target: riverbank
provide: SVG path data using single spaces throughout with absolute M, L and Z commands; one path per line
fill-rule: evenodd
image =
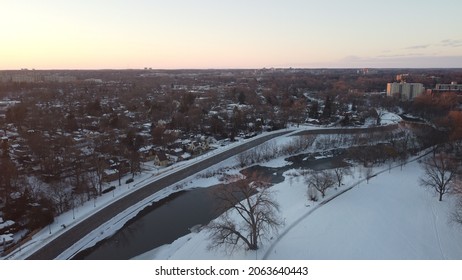
M 375 167 L 373 173 L 381 173 L 371 178 L 368 184 L 364 177 L 364 170 L 357 168 L 345 181 L 345 186 L 330 191 L 324 200 L 328 200 L 349 186 L 356 186 L 322 206 L 323 201 L 311 202 L 306 197 L 307 185 L 295 169 L 283 173 L 287 180 L 272 187 L 281 206 L 281 214 L 285 221 L 285 226 L 278 232 L 282 235 L 271 236 L 257 251 L 235 250 L 231 256 L 223 250 L 208 251 L 209 237 L 207 230 L 189 234 L 168 245 L 163 246 L 139 256 L 135 259 L 294 259 L 418 259 L 422 260 L 431 259 L 443 260 L 448 259 L 462 259 L 462 243 L 461 226 L 450 222 L 450 213 L 455 201 L 448 195 L 443 202 L 439 202 L 432 192 L 421 187 L 418 182 L 422 170 L 418 161 L 413 161 L 402 167 L 398 166 L 389 170 L 389 166 Z

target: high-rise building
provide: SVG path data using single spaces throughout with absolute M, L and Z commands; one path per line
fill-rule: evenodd
M 399 83 L 393 82 L 395 83 L 388 83 L 387 86 L 387 96 L 392 97 L 397 97 L 402 100 L 412 100 L 416 97 L 424 93 L 425 89 L 422 83 Z

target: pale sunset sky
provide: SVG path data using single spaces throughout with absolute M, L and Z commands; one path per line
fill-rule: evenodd
M 188 68 L 257 68 L 270 67 L 321 68 L 396 67 L 462 67 L 462 0 L 320 0 L 316 1 L 306 0 L 0 0 L 0 69 L 118 69 L 151 67 L 157 69 Z

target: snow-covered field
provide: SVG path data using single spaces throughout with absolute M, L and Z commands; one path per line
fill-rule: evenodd
M 375 172 L 386 170 L 370 180 L 368 184 L 364 179 L 363 170 L 356 168 L 354 174 L 347 178 L 346 184 L 337 190 L 331 189 L 326 200 L 360 181 L 360 183 L 322 206 L 308 201 L 306 194 L 307 186 L 301 176 L 296 176 L 296 170 L 290 170 L 285 173 L 286 180 L 282 183 L 273 186 L 277 200 L 281 206 L 281 213 L 285 221 L 285 226 L 256 252 L 241 250 L 234 251 L 233 255 L 224 254 L 224 250 L 208 250 L 209 236 L 206 230 L 184 236 L 174 242 L 141 255 L 137 259 L 323 259 L 386 259 L 416 259 L 420 260 L 431 259 L 462 259 L 462 226 L 450 222 L 450 215 L 454 200 L 448 196 L 440 203 L 434 193 L 419 186 L 418 180 L 423 171 L 417 161 L 413 161 L 401 168 L 397 167 L 388 171 L 388 167 L 376 168 Z M 279 159 L 269 165 L 281 165 Z
M 391 173 L 385 172 L 370 180 L 369 184 L 363 183 L 324 205 L 302 220 L 293 228 L 282 236 L 264 256 L 270 259 L 462 259 L 462 227 L 450 223 L 451 201 L 449 195 L 444 202 L 439 202 L 436 196 L 430 191 L 419 186 L 418 179 L 422 171 L 417 161 L 409 164 L 401 170 L 396 167 Z
M 450 223 L 449 217 L 454 201 L 447 195 L 443 202 L 439 202 L 432 192 L 419 186 L 418 179 L 422 172 L 418 162 L 411 162 L 402 168 L 398 167 L 388 172 L 388 166 L 378 167 L 373 171 L 386 171 L 371 179 L 368 185 L 364 179 L 364 170 L 356 166 L 352 175 L 346 178 L 343 186 L 337 190 L 331 188 L 325 199 L 329 199 L 337 195 L 333 200 L 323 205 L 309 201 L 306 196 L 307 187 L 303 177 L 294 169 L 285 172 L 285 181 L 272 187 L 281 206 L 281 215 L 285 222 L 284 227 L 268 241 L 261 245 L 258 251 L 235 250 L 232 256 L 224 253 L 220 250 L 208 251 L 207 247 L 209 243 L 209 235 L 205 229 L 183 236 L 171 244 L 163 246 L 141 255 L 137 259 L 328 259 L 462 259 L 462 228 L 458 225 Z M 91 214 L 97 209 L 158 178 L 182 167 L 176 166 L 161 170 L 147 166 L 145 173 L 136 177 L 134 183 L 124 184 L 115 191 L 59 216 L 51 226 L 38 233 L 27 243 L 6 258 L 12 259 L 23 259 L 34 249 L 49 241 Z M 237 165 L 236 159 L 230 159 L 157 193 L 120 214 L 100 227 L 62 254 L 59 258 L 64 259 L 71 257 L 79 250 L 91 246 L 101 239 L 111 235 L 146 206 L 165 197 L 179 189 L 211 186 L 218 183 L 218 175 L 208 176 L 218 170 L 223 169 L 230 175 L 237 174 L 238 170 L 229 168 Z M 288 164 L 282 157 L 263 164 L 269 167 L 280 167 Z M 291 136 L 283 136 L 276 139 L 278 145 L 290 141 Z M 392 124 L 400 118 L 391 114 L 387 117 Z M 341 193 L 353 185 L 351 190 Z M 65 223 L 66 229 L 60 226 Z

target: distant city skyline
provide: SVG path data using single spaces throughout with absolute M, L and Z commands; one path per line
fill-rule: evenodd
M 278 1 L 274 0 L 165 0 L 161 1 L 95 0 L 64 1 L 54 0 L 0 0 L 0 39 L 0 70 L 27 68 L 42 69 L 132 69 L 149 67 L 155 69 L 251 68 L 277 67 L 318 68 L 462 68 L 462 18 L 460 14 L 462 2 L 457 0 L 397 1 L 327 0 L 323 1 L 295 0 Z

